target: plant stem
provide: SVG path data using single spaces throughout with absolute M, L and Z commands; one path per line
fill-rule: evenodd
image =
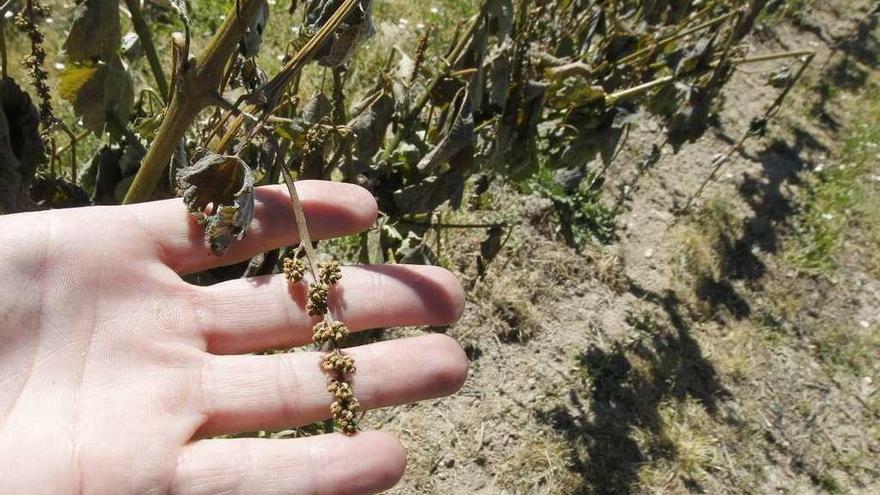
M 302 204 L 295 186 L 295 181 L 286 163 L 281 162 L 281 169 L 285 183 L 289 192 L 291 204 L 298 233 L 300 246 L 304 249 L 309 270 L 312 276 L 313 281 L 317 282 L 319 279 L 319 271 L 317 261 L 317 257 L 310 236 L 307 223 Z M 335 321 L 328 306 L 324 319 L 329 322 Z
M 752 63 L 756 63 L 768 61 L 772 61 L 787 58 L 793 58 L 809 56 L 814 56 L 816 51 L 810 50 L 799 50 L 797 51 L 792 51 L 770 54 L 760 56 L 736 58 L 731 59 L 732 62 L 737 65 L 743 65 Z
M 227 16 L 224 22 L 200 57 L 195 60 L 181 60 L 179 69 L 171 76 L 175 78 L 174 88 L 170 103 L 163 121 L 125 198 L 124 203 L 128 204 L 146 201 L 150 199 L 162 176 L 169 165 L 171 158 L 181 139 L 198 113 L 212 102 L 209 95 L 215 93 L 220 84 L 224 67 L 237 48 L 238 43 L 260 8 L 261 0 L 238 0 Z M 189 55 L 184 52 L 184 57 Z
M 2 17 L 12 0 L 10 0 L 0 8 L 0 57 L 2 57 L 2 61 L 0 61 L 0 65 L 2 65 L 2 79 L 5 80 L 8 74 L 8 60 L 5 36 L 5 19 Z
M 655 80 L 630 88 L 613 93 L 607 96 L 606 101 L 608 105 L 613 105 L 617 102 L 626 98 L 639 95 L 656 87 L 670 83 L 675 79 L 674 76 L 665 76 Z
M 156 81 L 157 87 L 165 102 L 170 97 L 167 80 L 164 73 L 155 47 L 150 29 L 144 17 L 141 9 L 139 0 L 125 0 L 127 8 L 131 14 L 131 18 L 134 29 L 139 38 L 152 72 Z

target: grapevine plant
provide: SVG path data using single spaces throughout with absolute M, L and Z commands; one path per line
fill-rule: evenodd
M 2 68 L 0 96 L 0 213 L 89 204 L 135 203 L 179 194 L 204 230 L 206 243 L 218 257 L 246 234 L 253 216 L 255 186 L 284 182 L 287 186 L 301 243 L 254 258 L 243 272 L 245 276 L 283 272 L 290 284 L 307 285 L 309 314 L 317 318 L 312 337 L 325 353 L 322 363 L 334 401 L 330 412 L 340 430 L 353 434 L 361 413 L 350 383 L 356 366 L 342 347 L 350 330 L 331 313 L 333 290 L 341 275 L 338 263 L 317 254 L 293 183 L 303 179 L 335 179 L 360 184 L 373 193 L 382 212 L 382 225 L 362 238 L 362 259 L 367 262 L 434 261 L 424 237 L 443 223 L 433 221 L 442 208 L 461 208 L 499 179 L 551 195 L 561 212 L 585 225 L 594 223 L 581 203 L 600 200 L 604 184 L 632 128 L 650 114 L 665 125 L 663 135 L 645 151 L 640 173 L 706 132 L 721 101 L 722 90 L 740 65 L 771 60 L 792 60 L 769 79 L 781 95 L 715 163 L 706 183 L 747 138 L 762 134 L 813 55 L 803 50 L 750 58 L 744 40 L 768 2 L 764 0 L 483 0 L 471 17 L 461 21 L 451 34 L 436 26 L 425 26 L 412 47 L 393 47 L 377 72 L 365 73 L 348 70 L 374 32 L 374 0 L 294 0 L 283 8 L 262 0 L 236 0 L 207 43 L 195 43 L 187 2 L 178 0 L 146 7 L 137 0 L 78 0 L 64 43 L 56 91 L 76 117 L 65 122 L 53 108 L 44 35 L 49 11 L 41 0 L 5 0 L 0 6 L 0 22 L 10 16 L 14 25 L 0 25 Z M 270 15 L 287 16 L 296 27 L 278 72 L 267 75 L 257 59 Z M 29 81 L 14 81 L 9 72 L 8 39 L 26 37 L 31 52 L 24 59 Z M 479 266 L 498 253 L 504 232 L 500 225 L 474 225 L 488 230 Z M 170 36 L 171 64 L 164 66 L 154 41 L 160 24 L 180 27 Z M 101 147 L 87 158 L 78 144 L 88 133 L 100 140 Z M 122 35 L 121 8 L 130 18 L 134 32 Z M 304 79 L 323 81 L 313 95 L 304 92 Z M 351 88 L 370 88 L 356 100 Z M 133 77 L 138 69 L 150 72 L 148 79 Z M 37 104 L 24 88 L 31 87 Z

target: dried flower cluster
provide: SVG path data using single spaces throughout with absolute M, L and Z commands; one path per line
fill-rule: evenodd
M 342 343 L 350 335 L 350 330 L 343 322 L 334 320 L 330 313 L 328 301 L 330 288 L 342 278 L 341 268 L 337 261 L 325 261 L 317 264 L 316 279 L 309 284 L 308 291 L 307 312 L 312 316 L 322 316 L 322 320 L 316 323 L 313 328 L 313 340 L 327 351 L 321 362 L 321 367 L 330 377 L 327 388 L 334 398 L 331 408 L 331 415 L 340 431 L 346 434 L 354 434 L 358 429 L 358 424 L 362 411 L 360 404 L 353 394 L 350 377 L 356 370 L 353 358 L 341 350 Z M 299 256 L 299 249 L 285 259 L 283 264 L 285 276 L 290 283 L 300 283 L 303 279 L 307 264 Z
M 49 128 L 55 121 L 51 101 L 51 94 L 48 83 L 48 74 L 44 67 L 46 55 L 43 45 L 44 37 L 37 26 L 38 22 L 49 15 L 49 10 L 37 0 L 28 0 L 24 8 L 14 19 L 15 26 L 27 35 L 31 44 L 31 53 L 25 57 L 23 62 L 27 69 L 40 99 L 40 117 L 44 127 Z

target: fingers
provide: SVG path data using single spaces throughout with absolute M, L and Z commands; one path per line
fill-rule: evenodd
M 289 354 L 238 356 L 209 356 L 204 370 L 202 410 L 207 420 L 197 434 L 201 437 L 227 433 L 280 429 L 303 425 L 327 418 L 332 397 L 326 388 L 328 378 L 320 368 L 321 352 L 298 352 Z M 458 343 L 448 336 L 433 334 L 346 349 L 354 359 L 357 369 L 351 380 L 356 397 L 366 409 L 401 404 L 447 395 L 459 389 L 467 375 L 467 358 Z
M 247 280 L 239 279 L 201 289 L 197 304 L 201 329 L 207 343 L 207 351 L 217 354 L 237 354 L 298 345 L 311 341 L 311 329 L 315 320 L 305 313 L 306 287 L 302 284 L 291 285 L 280 275 Z M 396 265 L 344 267 L 342 280 L 331 291 L 330 307 L 335 318 L 346 323 L 352 331 L 390 326 L 443 325 L 456 321 L 462 312 L 464 296 L 461 286 L 453 274 L 439 267 Z
M 379 432 L 364 432 L 350 437 L 337 434 L 285 440 L 258 439 L 234 439 L 202 440 L 185 447 L 179 458 L 172 493 L 201 494 L 245 494 L 249 495 L 288 494 L 323 494 L 348 495 L 377 493 L 395 485 L 402 476 L 405 466 L 405 453 L 399 442 L 387 434 Z
M 259 253 L 299 242 L 287 189 L 283 186 L 265 186 L 256 189 L 254 219 L 244 240 L 233 243 L 226 254 L 218 257 L 211 253 L 204 240 L 203 229 L 187 211 L 182 199 L 176 199 L 140 204 L 128 207 L 135 215 L 163 262 L 179 273 L 184 274 L 244 261 Z M 312 237 L 318 240 L 352 234 L 369 228 L 376 219 L 377 205 L 369 192 L 356 185 L 324 181 L 301 181 L 296 183 Z

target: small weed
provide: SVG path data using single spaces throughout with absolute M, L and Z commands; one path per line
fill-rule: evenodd
M 602 180 L 591 174 L 587 174 L 576 189 L 569 191 L 555 181 L 553 171 L 544 167 L 530 182 L 530 187 L 539 194 L 553 201 L 559 220 L 559 232 L 569 245 L 581 247 L 590 242 L 596 242 L 607 245 L 615 239 L 615 226 L 617 211 L 601 202 Z

